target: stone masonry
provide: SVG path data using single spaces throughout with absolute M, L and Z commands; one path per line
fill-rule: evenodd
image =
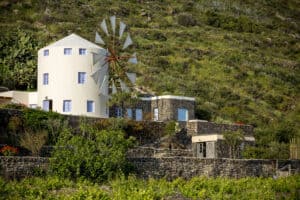
M 152 97 L 142 98 L 138 101 L 136 106 L 131 108 L 133 110 L 132 114 L 132 118 L 135 119 L 135 114 L 134 110 L 137 109 L 142 109 L 143 115 L 143 120 L 154 120 L 154 109 L 157 108 L 158 110 L 158 121 L 170 121 L 172 120 L 177 121 L 178 119 L 178 109 L 186 109 L 188 112 L 188 120 L 196 118 L 195 117 L 195 102 L 194 98 L 183 97 L 171 96 L 155 96 L 157 97 Z M 110 117 L 116 117 L 116 109 L 111 107 L 110 112 Z
M 249 176 L 260 177 L 285 176 L 293 174 L 300 174 L 300 160 L 268 160 L 232 159 L 204 159 L 189 157 L 178 156 L 168 157 L 151 157 L 152 153 L 148 151 L 150 157 L 139 157 L 139 155 L 144 156 L 146 152 L 136 152 L 137 154 L 127 158 L 130 163 L 134 166 L 136 175 L 141 178 L 164 178 L 171 180 L 180 177 L 188 179 L 198 176 L 202 176 L 215 177 L 219 176 L 224 177 L 240 178 Z M 37 157 L 8 157 L 0 156 L 0 175 L 7 178 L 21 178 L 34 175 L 35 172 L 46 171 L 48 170 L 49 162 L 49 158 Z M 181 154 L 183 152 L 176 152 L 172 155 Z
M 6 178 L 21 178 L 34 175 L 34 173 L 38 173 L 39 172 L 48 170 L 49 162 L 49 158 L 41 157 L 33 157 L 21 156 L 23 157 L 15 156 L 0 156 L 0 175 Z
M 190 120 L 187 124 L 187 134 L 192 136 L 192 147 L 195 157 L 206 158 L 228 158 L 233 157 L 238 158 L 242 158 L 242 152 L 245 147 L 254 144 L 253 127 L 249 125 L 231 124 L 219 124 L 211 122 L 200 120 Z M 227 131 L 237 131 L 240 130 L 244 135 L 244 139 L 241 143 L 239 147 L 235 147 L 234 155 L 230 155 L 230 148 L 233 148 L 228 145 L 224 139 L 223 134 Z
M 262 177 L 283 176 L 300 173 L 300 160 L 258 160 L 236 159 L 203 159 L 188 157 L 165 157 L 161 158 L 130 158 L 129 161 L 134 165 L 138 177 L 143 178 L 165 178 L 168 180 L 172 180 L 179 177 L 190 179 L 198 176 L 217 177 L 219 176 L 224 177 L 239 178 L 251 176 L 254 177 Z M 285 166 L 279 170 L 279 166 Z

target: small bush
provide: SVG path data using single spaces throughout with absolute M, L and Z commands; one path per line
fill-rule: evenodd
M 179 24 L 186 27 L 193 26 L 195 26 L 197 23 L 196 19 L 190 14 L 186 13 L 182 13 L 184 14 L 180 14 L 178 17 L 178 24 Z
M 20 145 L 25 148 L 31 151 L 32 155 L 35 156 L 39 156 L 40 151 L 44 144 L 46 143 L 48 134 L 47 131 L 43 130 L 34 132 L 30 130 L 28 131 L 29 130 L 25 131 L 24 135 L 21 136 L 20 141 Z

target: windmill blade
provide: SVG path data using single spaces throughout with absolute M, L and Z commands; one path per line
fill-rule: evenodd
M 108 96 L 108 75 L 106 75 L 103 80 L 103 82 L 99 85 L 100 87 L 99 93 L 105 96 Z
M 121 21 L 120 22 L 119 35 L 119 39 L 121 39 L 126 27 L 126 24 Z
M 102 44 L 104 45 L 105 43 L 101 37 L 98 32 L 96 32 L 95 37 L 95 43 Z
M 116 21 L 116 16 L 111 16 L 110 19 L 111 26 L 113 34 L 114 35 L 115 35 Z
M 102 30 L 106 33 L 107 36 L 109 36 L 109 35 L 106 23 L 105 19 L 104 18 L 100 26 Z
M 138 61 L 137 60 L 136 53 L 133 53 L 133 54 L 129 60 L 128 61 L 128 62 L 133 64 L 137 64 Z
M 121 90 L 127 92 L 129 92 L 129 89 L 125 83 L 121 80 L 119 80 L 120 82 Z
M 93 59 L 93 67 L 97 69 L 101 68 L 102 67 L 107 63 L 106 56 L 100 55 L 95 55 Z
M 117 89 L 113 81 L 112 86 L 112 94 L 113 94 L 117 93 Z
M 135 78 L 132 77 L 130 78 L 129 79 L 130 73 L 127 73 L 123 70 L 121 70 L 118 75 L 118 81 L 120 84 L 121 89 L 123 90 L 122 87 L 125 88 L 125 87 L 129 89 L 128 90 L 133 87 L 133 86 L 135 82 Z M 125 68 L 119 63 L 117 64 L 123 69 Z
M 136 74 L 134 73 L 130 73 L 126 72 L 126 74 L 128 78 L 132 84 L 135 84 L 136 80 Z
M 124 50 L 125 49 L 129 46 L 133 44 L 133 42 L 130 36 L 130 34 L 128 34 L 122 49 Z
M 108 64 L 106 65 L 101 68 L 97 70 L 93 73 L 92 74 L 91 76 L 96 83 L 96 84 L 100 86 L 101 83 L 102 85 L 105 76 L 108 74 Z
M 107 53 L 105 49 L 99 49 L 101 50 L 93 51 L 94 50 L 89 51 L 93 54 L 93 65 L 96 65 L 94 64 L 102 60 L 105 61 L 105 59 L 107 55 Z

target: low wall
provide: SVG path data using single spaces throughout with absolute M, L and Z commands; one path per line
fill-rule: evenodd
M 253 126 L 249 125 L 233 124 L 222 124 L 211 122 L 204 121 L 200 120 L 189 120 L 187 124 L 187 133 L 193 136 L 201 134 L 222 134 L 227 131 L 234 131 L 241 130 L 243 131 L 245 135 L 249 135 L 249 136 L 253 135 Z
M 144 158 L 132 157 L 127 160 L 132 163 L 136 170 L 136 175 L 141 178 L 166 178 L 170 180 L 180 177 L 187 179 L 197 176 L 202 176 L 215 177 L 220 176 L 238 178 L 252 176 L 260 177 L 284 176 L 292 174 L 300 173 L 300 160 L 257 160 L 235 159 L 202 159 L 190 157 L 152 157 Z M 37 157 L 8 157 L 0 156 L 0 175 L 1 175 L 7 178 L 20 178 L 34 175 L 34 173 L 42 170 L 47 171 L 49 164 L 49 158 Z
M 274 160 L 254 160 L 232 159 L 203 159 L 187 157 L 165 157 L 163 158 L 130 158 L 129 161 L 133 164 L 136 169 L 137 176 L 141 178 L 164 178 L 171 180 L 180 177 L 187 179 L 197 176 L 202 176 L 215 177 L 219 176 L 226 177 L 239 178 L 251 176 L 260 177 L 266 177 L 290 175 L 291 174 L 300 173 L 300 160 L 284 160 L 280 161 Z
M 127 154 L 127 157 L 130 158 L 141 158 L 160 157 L 176 157 L 180 156 L 185 157 L 193 157 L 193 152 L 192 150 L 176 149 L 168 149 L 160 148 L 142 147 L 138 147 L 136 148 L 130 149 Z
M 21 157 L 15 156 L 0 156 L 0 175 L 6 178 L 13 178 L 13 179 L 17 178 L 21 178 L 31 176 L 42 171 L 46 171 L 48 169 L 49 163 L 49 158 L 41 157 L 25 157 L 19 156 Z

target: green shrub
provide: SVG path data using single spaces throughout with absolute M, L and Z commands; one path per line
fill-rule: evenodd
M 127 149 L 133 145 L 133 138 L 125 139 L 124 134 L 121 130 L 111 130 L 109 131 L 105 130 L 99 131 L 95 129 L 90 129 L 84 132 L 84 135 L 72 135 L 68 129 L 65 129 L 60 135 L 56 148 L 51 159 L 51 168 L 53 173 L 63 177 L 75 178 L 76 179 L 82 177 L 95 181 L 101 182 L 113 177 L 120 173 L 126 173 L 128 165 L 126 161 L 125 156 Z
M 181 13 L 183 14 L 179 14 L 178 17 L 178 24 L 179 24 L 186 27 L 193 26 L 195 26 L 197 23 L 196 19 L 190 14 L 188 13 Z

